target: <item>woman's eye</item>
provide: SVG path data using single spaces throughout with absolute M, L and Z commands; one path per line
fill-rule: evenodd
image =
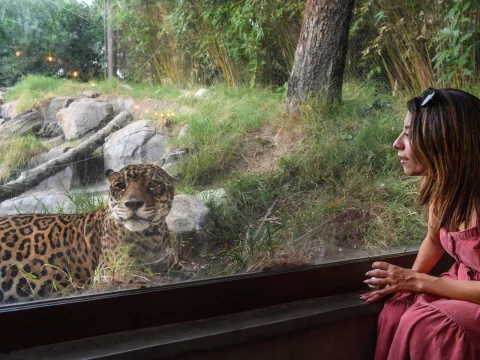
M 408 138 L 409 134 L 405 132 L 403 134 L 406 138 L 407 136 Z
M 121 191 L 123 191 L 127 188 L 126 187 L 125 183 L 119 183 L 115 185 L 115 188 Z

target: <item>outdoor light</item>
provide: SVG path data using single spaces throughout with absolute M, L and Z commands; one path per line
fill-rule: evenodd
M 16 56 L 18 57 L 22 55 L 22 51 L 18 50 L 17 52 L 16 50 Z
M 94 83 L 92 83 L 91 86 L 94 87 L 97 85 Z
M 73 77 L 78 77 L 79 73 L 78 71 L 74 71 L 73 73 Z
M 49 62 L 52 62 L 54 60 L 52 56 L 48 56 L 48 58 L 47 58 Z

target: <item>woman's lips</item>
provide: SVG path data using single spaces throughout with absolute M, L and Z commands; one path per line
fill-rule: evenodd
M 409 160 L 407 158 L 401 158 L 400 162 L 402 163 L 400 164 L 404 164 Z

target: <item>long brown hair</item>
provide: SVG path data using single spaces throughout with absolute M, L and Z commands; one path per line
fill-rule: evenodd
M 475 210 L 480 217 L 479 209 L 480 201 L 480 100 L 471 94 L 455 89 L 432 89 L 430 93 L 435 92 L 432 98 L 425 103 L 425 96 L 414 97 L 407 102 L 408 111 L 412 114 L 409 134 L 413 155 L 428 169 L 420 186 L 418 201 L 422 205 L 432 205 L 438 222 L 432 226 L 437 229 L 444 228 L 450 231 L 458 229 L 461 223 L 468 224 Z

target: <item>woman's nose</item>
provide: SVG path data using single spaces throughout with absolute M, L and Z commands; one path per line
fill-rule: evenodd
M 403 141 L 401 139 L 401 135 L 394 141 L 393 146 L 394 148 L 398 150 L 402 150 L 404 147 Z

